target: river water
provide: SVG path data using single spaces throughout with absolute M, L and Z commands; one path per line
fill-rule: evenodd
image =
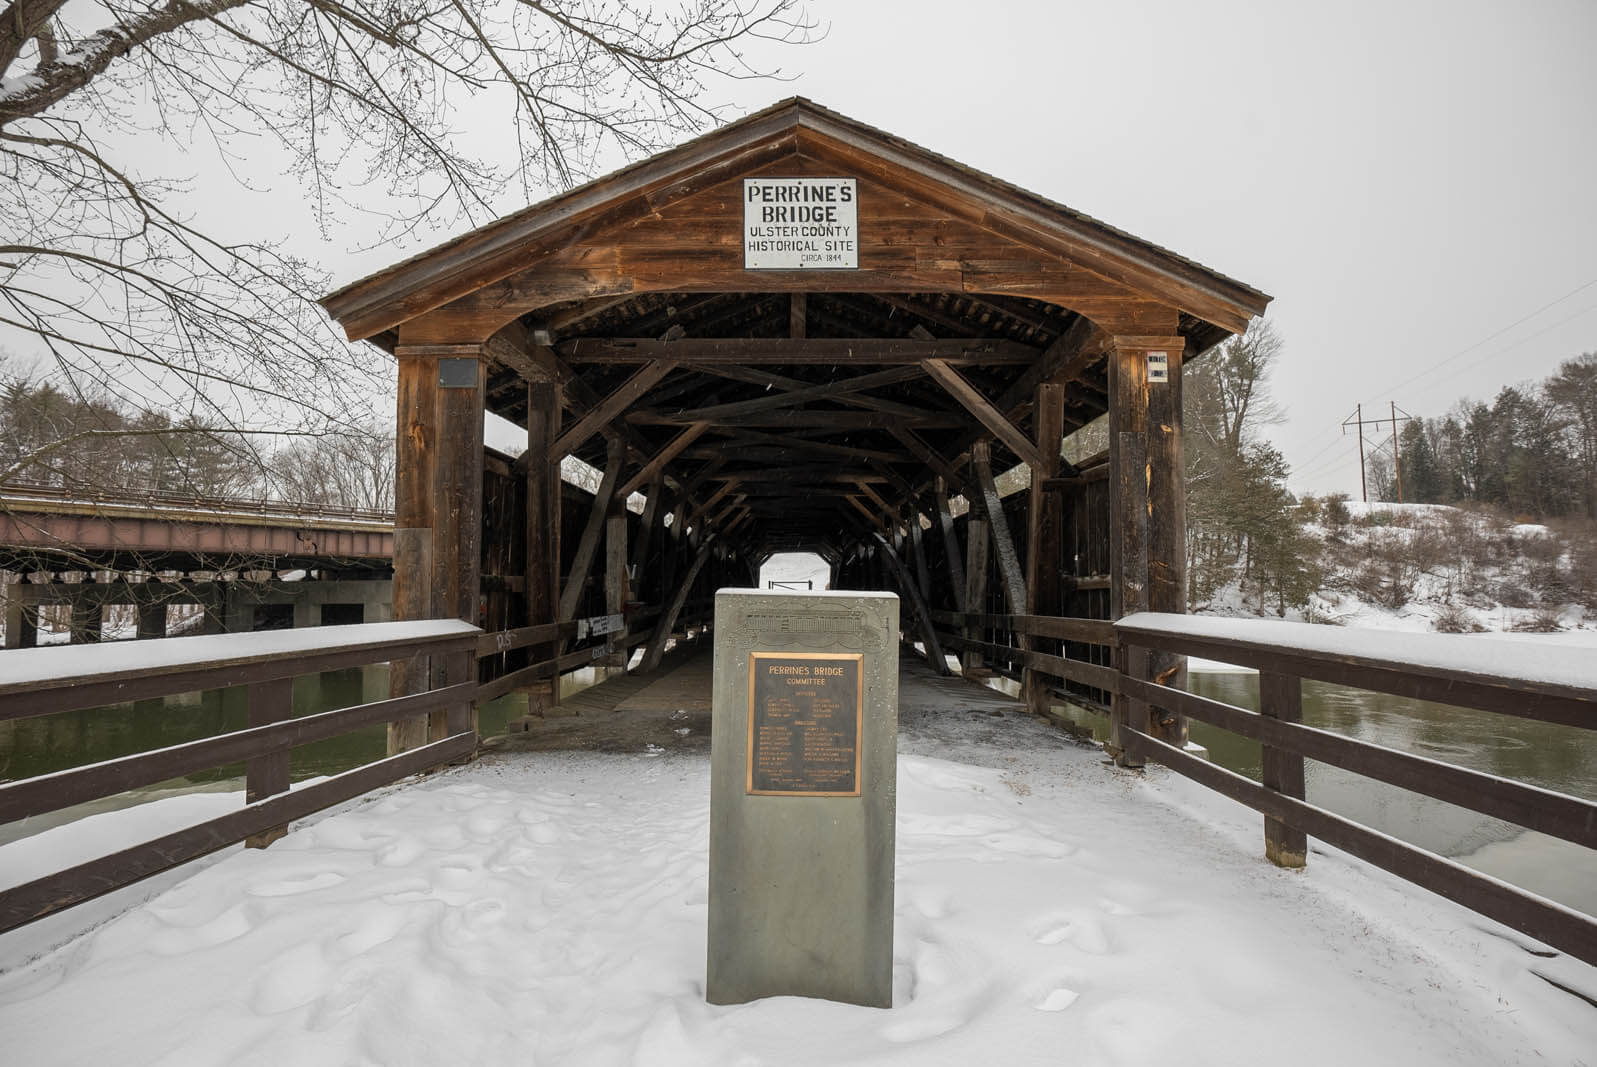
M 1303 683 L 1303 722 L 1371 743 L 1597 801 L 1597 732 L 1356 690 L 1313 681 Z M 1597 916 L 1597 852 L 1313 761 L 1306 761 L 1306 799 L 1312 803 L 1582 911 Z M 1225 731 L 1195 722 L 1190 727 L 1191 740 L 1208 748 L 1213 762 L 1259 781 L 1261 774 L 1261 746 Z M 1194 673 L 1188 686 L 1193 692 L 1251 710 L 1258 710 L 1258 677 L 1250 673 Z
M 1304 722 L 1355 738 L 1590 799 L 1597 799 L 1597 733 L 1310 682 L 1304 684 Z M 1597 852 L 1310 761 L 1307 765 L 1307 797 L 1310 802 L 1597 916 Z M 19 779 L 213 735 L 247 726 L 245 691 L 241 688 L 176 696 L 37 718 L 0 722 L 0 780 Z M 43 817 L 0 826 L 0 844 L 94 812 L 195 789 L 242 790 L 243 765 L 232 765 Z M 298 716 L 385 698 L 389 689 L 385 665 L 297 678 L 293 692 Z M 290 761 L 294 780 L 333 774 L 384 756 L 386 727 L 376 726 L 296 749 Z M 1259 780 L 1261 758 L 1259 744 L 1195 722 L 1190 733 L 1217 764 Z M 1250 673 L 1192 673 L 1193 691 L 1254 711 L 1258 705 L 1257 676 Z M 483 736 L 498 734 L 525 706 L 513 694 L 479 709 Z M 593 668 L 562 678 L 562 693 L 570 694 L 599 680 Z M 1102 735 L 1108 722 L 1095 714 L 1083 722 Z
M 234 731 L 248 726 L 247 689 L 238 687 L 133 702 L 33 718 L 0 722 L 0 781 L 17 780 Z M 97 812 L 196 790 L 243 790 L 244 765 L 240 763 L 217 768 L 42 816 L 0 826 L 0 844 Z M 293 681 L 293 704 L 295 717 L 386 699 L 389 695 L 388 666 L 374 665 L 299 677 Z M 386 725 L 378 724 L 292 750 L 291 780 L 332 775 L 385 757 Z M 525 713 L 525 698 L 509 695 L 479 707 L 479 728 L 485 737 L 503 732 L 510 720 Z M 565 696 L 596 683 L 600 669 L 588 668 L 562 676 L 561 692 Z

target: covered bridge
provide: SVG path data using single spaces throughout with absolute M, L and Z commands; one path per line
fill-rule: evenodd
M 717 586 L 757 584 L 759 564 L 779 550 L 813 550 L 831 563 L 834 588 L 886 588 L 902 594 L 904 628 L 942 671 L 945 651 L 1025 679 L 1028 702 L 1040 709 L 1054 686 L 1111 691 L 1108 628 L 1085 625 L 1142 609 L 1184 610 L 1181 366 L 1262 313 L 1270 297 L 1165 249 L 798 97 L 467 234 L 340 290 L 323 301 L 351 339 L 368 339 L 396 357 L 399 396 L 395 618 L 462 618 L 497 634 L 505 654 L 484 659 L 485 695 L 527 687 L 537 702 L 553 674 L 600 655 L 619 665 L 635 645 L 648 644 L 644 668 Z M 482 448 L 485 410 L 528 429 L 528 450 L 512 463 Z M 604 471 L 596 497 L 562 500 L 559 462 L 569 453 Z M 1066 463 L 1061 440 L 1107 412 L 1108 452 Z M 1028 465 L 1030 489 L 1001 500 L 993 474 Z M 391 737 L 400 749 L 422 741 L 421 724 Z M 1121 666 L 1168 678 L 1171 662 Z M 633 491 L 647 496 L 641 517 L 623 507 Z M 579 629 L 575 620 L 620 616 L 618 623 Z M 401 691 L 421 683 L 396 671 Z M 599 643 L 571 649 L 598 628 Z

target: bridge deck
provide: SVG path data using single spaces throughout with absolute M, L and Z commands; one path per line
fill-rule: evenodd
M 1262 864 L 1252 815 L 1156 766 L 1144 774 L 1105 772 L 1102 753 L 1020 714 L 1005 697 L 905 662 L 902 681 L 895 902 L 896 990 L 891 1012 L 784 997 L 728 1009 L 704 1004 L 709 759 L 694 751 L 647 752 L 636 736 L 624 752 L 501 752 L 303 823 L 272 849 L 232 854 L 99 926 L 68 952 L 7 974 L 0 986 L 0 1031 L 27 1062 L 470 1062 L 476 1064 L 784 1063 L 813 1062 L 1058 1064 L 1062 1048 L 1079 1064 L 1278 1064 L 1288 1048 L 1305 1064 L 1405 1062 L 1409 1067 L 1590 1062 L 1597 1014 L 1564 988 L 1591 992 L 1591 972 L 1462 909 L 1377 874 L 1331 849 L 1316 855 L 1313 879 Z M 581 715 L 547 724 L 555 728 L 651 717 L 677 730 L 669 717 L 702 697 L 709 657 L 692 656 L 662 675 L 622 677 L 588 691 Z M 83 1025 L 83 1005 L 97 1005 L 95 1025 Z M 0 938 L 0 959 L 24 958 Z
M 691 651 L 659 673 L 616 676 L 562 700 L 559 714 L 533 723 L 531 729 L 487 740 L 484 747 L 498 751 L 550 751 L 566 749 L 621 752 L 646 751 L 650 748 L 685 751 L 707 751 L 709 746 L 713 657 L 710 649 Z M 1022 703 L 990 688 L 956 677 L 939 677 L 920 659 L 904 658 L 900 660 L 900 722 L 938 712 L 1002 713 L 1023 711 Z

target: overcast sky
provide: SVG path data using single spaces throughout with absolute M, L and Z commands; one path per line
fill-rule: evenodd
M 744 114 L 796 93 L 1056 200 L 1262 289 L 1275 297 L 1270 312 L 1287 344 L 1273 387 L 1287 418 L 1269 432 L 1292 465 L 1295 490 L 1358 492 L 1357 442 L 1339 427 L 1357 406 L 1381 415 L 1392 401 L 1413 415 L 1441 415 L 1463 396 L 1489 401 L 1502 386 L 1543 378 L 1564 360 L 1597 347 L 1597 0 L 1343 0 L 1334 4 L 1177 0 L 987 0 L 811 0 L 810 11 L 830 28 L 824 41 L 774 53 L 794 80 L 717 83 L 710 94 Z M 296 180 L 265 173 L 273 164 L 263 155 L 250 179 L 266 206 L 243 207 L 244 193 L 231 181 L 195 183 L 212 201 L 194 208 L 289 242 L 347 282 L 447 237 L 436 231 L 410 247 L 352 250 L 361 241 L 345 230 L 320 235 Z M 204 173 L 204 152 L 157 161 L 159 171 Z
M 1501 387 L 1546 376 L 1565 359 L 1597 348 L 1597 8 L 1593 0 L 1265 2 L 858 2 L 813 4 L 831 30 L 824 42 L 789 53 L 785 62 L 803 73 L 786 87 L 749 82 L 739 100 L 751 108 L 794 92 L 1062 202 L 1274 295 L 1270 313 L 1288 344 L 1273 386 L 1287 419 L 1270 432 L 1294 469 L 1293 488 L 1359 493 L 1356 441 L 1339 427 L 1358 405 L 1383 414 L 1391 400 L 1413 415 L 1441 415 L 1462 396 L 1489 400 Z

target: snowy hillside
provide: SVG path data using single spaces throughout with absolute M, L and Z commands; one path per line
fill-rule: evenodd
M 1323 574 L 1319 590 L 1302 609 L 1287 609 L 1285 618 L 1353 627 L 1416 631 L 1467 632 L 1545 632 L 1597 628 L 1597 542 L 1588 526 L 1559 528 L 1515 522 L 1487 512 L 1437 505 L 1346 502 L 1342 514 L 1331 504 L 1310 502 L 1307 528 L 1318 547 Z M 1273 604 L 1263 609 L 1233 581 L 1194 609 L 1199 614 L 1276 616 Z

